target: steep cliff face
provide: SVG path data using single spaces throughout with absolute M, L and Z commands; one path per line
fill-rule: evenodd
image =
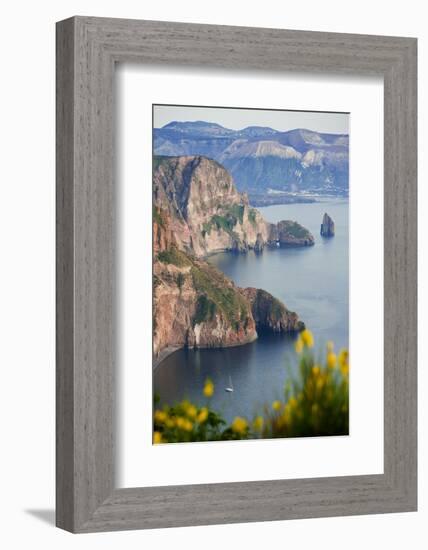
M 232 178 L 224 167 L 212 160 L 200 156 L 196 157 L 154 157 L 153 189 L 155 205 L 167 213 L 170 220 L 169 225 L 174 235 L 177 247 L 181 250 L 188 251 L 199 257 L 212 253 L 225 250 L 236 252 L 245 252 L 252 248 L 259 253 L 267 246 L 306 246 L 314 244 L 314 239 L 309 231 L 296 222 L 284 220 L 275 225 L 265 221 L 257 209 L 250 207 L 245 193 L 241 194 L 237 191 Z
M 335 226 L 334 222 L 330 216 L 326 213 L 325 213 L 323 217 L 323 218 L 320 231 L 321 236 L 326 237 L 333 237 L 335 234 Z
M 269 293 L 261 289 L 251 288 L 242 289 L 243 294 L 250 301 L 252 313 L 256 324 L 257 330 L 266 330 L 276 332 L 295 332 L 303 330 L 305 327 L 304 323 L 300 321 L 297 314 L 287 309 L 285 305 Z
M 169 213 L 172 223 L 171 228 L 175 235 L 178 247 L 182 250 L 188 250 L 198 256 L 202 256 L 222 250 L 244 251 L 254 247 L 258 241 L 268 242 L 270 227 L 257 210 L 250 207 L 246 195 L 238 193 L 230 175 L 219 163 L 203 157 L 156 157 L 153 180 L 154 200 L 155 205 Z
M 257 338 L 256 328 L 249 302 L 231 280 L 207 262 L 178 249 L 173 240 L 168 243 L 166 236 L 165 219 L 163 215 L 161 224 L 155 220 L 154 234 L 161 238 L 157 242 L 167 243 L 167 248 L 154 246 L 155 253 L 153 287 L 153 348 L 155 359 L 159 361 L 169 351 L 183 347 L 225 347 L 245 344 Z

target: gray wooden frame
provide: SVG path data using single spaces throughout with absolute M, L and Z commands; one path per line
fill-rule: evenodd
M 74 17 L 57 24 L 57 454 L 57 526 L 73 532 L 84 532 L 288 519 L 293 518 L 413 511 L 417 508 L 417 470 L 416 233 L 417 108 L 416 103 L 416 39 L 409 38 L 326 33 L 82 17 Z M 384 160 L 385 203 L 384 335 L 384 474 L 375 475 L 184 486 L 118 489 L 114 485 L 114 373 L 115 217 L 113 100 L 115 62 L 129 62 L 266 71 L 333 72 L 343 74 L 381 75 L 384 79 Z

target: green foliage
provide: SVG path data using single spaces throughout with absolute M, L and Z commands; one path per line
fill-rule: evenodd
M 185 253 L 181 252 L 174 245 L 170 249 L 162 251 L 158 253 L 157 258 L 160 262 L 167 264 L 172 264 L 178 267 L 184 267 L 189 265 L 189 260 Z
M 154 414 L 154 426 L 155 430 L 154 441 L 173 443 L 179 442 L 210 441 L 225 439 L 223 435 L 226 422 L 218 413 L 206 407 L 198 407 L 185 400 L 172 407 L 163 407 L 163 409 L 157 409 Z M 160 437 L 155 434 L 161 434 Z
M 198 296 L 198 298 L 195 316 L 193 322 L 194 325 L 198 324 L 204 321 L 208 321 L 213 319 L 214 315 L 215 315 L 216 307 L 215 303 L 208 298 L 204 295 Z
M 304 349 L 300 359 L 298 376 L 290 379 L 285 388 L 284 395 L 285 399 L 278 410 L 266 411 L 267 420 L 265 424 L 264 437 L 299 437 L 345 435 L 349 434 L 349 396 L 348 355 L 347 350 L 342 350 L 338 360 L 333 351 L 327 351 L 325 365 L 319 364 L 315 361 L 313 354 Z
M 228 233 L 231 233 L 233 229 L 236 224 L 236 220 L 225 216 L 221 216 L 216 214 L 211 218 L 211 222 L 210 223 L 216 227 L 219 231 L 221 229 Z
M 154 443 L 161 443 L 195 441 L 210 441 L 236 439 L 271 438 L 347 435 L 349 431 L 349 358 L 347 350 L 341 350 L 338 356 L 334 353 L 332 343 L 328 344 L 325 356 L 324 364 L 318 364 L 311 349 L 313 345 L 313 337 L 309 330 L 305 330 L 300 334 L 296 343 L 296 350 L 299 355 L 299 369 L 297 375 L 290 375 L 285 385 L 283 399 L 264 406 L 263 413 L 253 418 L 252 422 L 245 418 L 236 417 L 229 426 L 220 413 L 211 409 L 209 401 L 215 390 L 213 383 L 207 379 L 202 394 L 208 399 L 205 406 L 195 405 L 186 400 L 174 406 L 165 405 L 160 410 L 155 403 L 154 424 Z
M 307 238 L 309 234 L 306 228 L 305 228 L 298 223 L 293 221 L 287 223 L 286 230 L 289 234 L 296 238 Z
M 238 204 L 234 204 L 227 208 L 229 217 L 236 220 L 241 224 L 243 223 L 244 205 Z
M 206 301 L 214 304 L 216 308 L 222 312 L 227 320 L 232 323 L 238 323 L 237 328 L 239 328 L 240 315 L 242 317 L 242 310 L 248 311 L 248 307 L 244 297 L 233 287 L 225 286 L 225 279 L 223 275 L 211 266 L 205 266 L 203 270 L 200 265 L 194 262 L 191 271 L 194 287 L 200 296 L 204 296 Z
M 238 204 L 234 204 L 232 205 L 221 205 L 219 208 L 219 213 L 215 214 L 211 217 L 210 221 L 203 224 L 202 231 L 203 236 L 210 233 L 214 226 L 218 230 L 222 230 L 232 235 L 235 226 L 239 223 L 243 224 L 244 205 Z

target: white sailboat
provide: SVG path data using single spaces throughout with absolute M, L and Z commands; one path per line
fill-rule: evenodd
M 229 386 L 225 388 L 225 391 L 228 392 L 233 392 L 234 390 L 232 382 L 231 375 L 229 375 Z

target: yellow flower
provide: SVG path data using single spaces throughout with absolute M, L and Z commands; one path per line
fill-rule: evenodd
M 302 339 L 299 334 L 299 336 L 295 343 L 295 350 L 298 354 L 302 353 L 303 349 L 303 343 Z
M 238 434 L 244 434 L 246 431 L 248 426 L 247 422 L 244 418 L 240 417 L 235 417 L 235 418 L 231 426 L 232 430 L 233 431 Z
M 184 429 L 185 423 L 186 421 L 187 420 L 182 417 L 177 417 L 176 422 L 176 426 L 181 429 Z
M 213 382 L 209 379 L 207 379 L 204 386 L 203 391 L 204 396 L 208 398 L 212 397 L 212 396 L 214 392 L 214 386 Z
M 175 419 L 171 418 L 167 418 L 165 422 L 165 425 L 169 428 L 173 428 L 175 425 Z
M 162 434 L 158 431 L 155 431 L 153 434 L 153 443 L 155 444 L 159 444 L 163 442 L 162 438 Z
M 344 364 L 340 366 L 340 368 L 341 372 L 344 377 L 347 377 L 349 373 L 349 366 L 348 364 Z
M 329 369 L 333 369 L 335 368 L 337 363 L 337 359 L 336 354 L 332 352 L 328 352 L 326 362 L 327 362 L 327 366 Z
M 262 431 L 264 420 L 262 416 L 258 416 L 254 419 L 253 424 L 253 426 L 254 430 L 259 432 Z
M 200 410 L 198 415 L 197 416 L 197 422 L 202 423 L 203 423 L 207 420 L 208 416 L 208 409 L 205 407 Z
M 348 365 L 349 357 L 349 355 L 348 350 L 343 348 L 343 349 L 340 350 L 338 357 L 338 361 L 341 368 L 344 366 Z
M 184 430 L 189 432 L 192 431 L 193 427 L 193 423 L 189 420 L 184 418 L 183 427 Z
M 156 410 L 154 415 L 154 419 L 156 423 L 161 424 L 165 422 L 167 418 L 167 414 L 163 411 L 159 410 Z
M 311 348 L 314 346 L 314 340 L 313 335 L 311 331 L 307 329 L 306 329 L 301 332 L 301 338 L 303 342 L 303 343 L 306 347 Z
M 272 404 L 272 406 L 273 410 L 278 411 L 281 409 L 281 402 L 279 400 L 275 400 Z
M 317 377 L 320 373 L 320 367 L 318 365 L 314 365 L 312 368 L 312 373 L 314 377 Z
M 195 406 L 191 404 L 190 404 L 187 408 L 186 412 L 188 417 L 193 420 L 196 418 L 197 414 L 197 410 Z

